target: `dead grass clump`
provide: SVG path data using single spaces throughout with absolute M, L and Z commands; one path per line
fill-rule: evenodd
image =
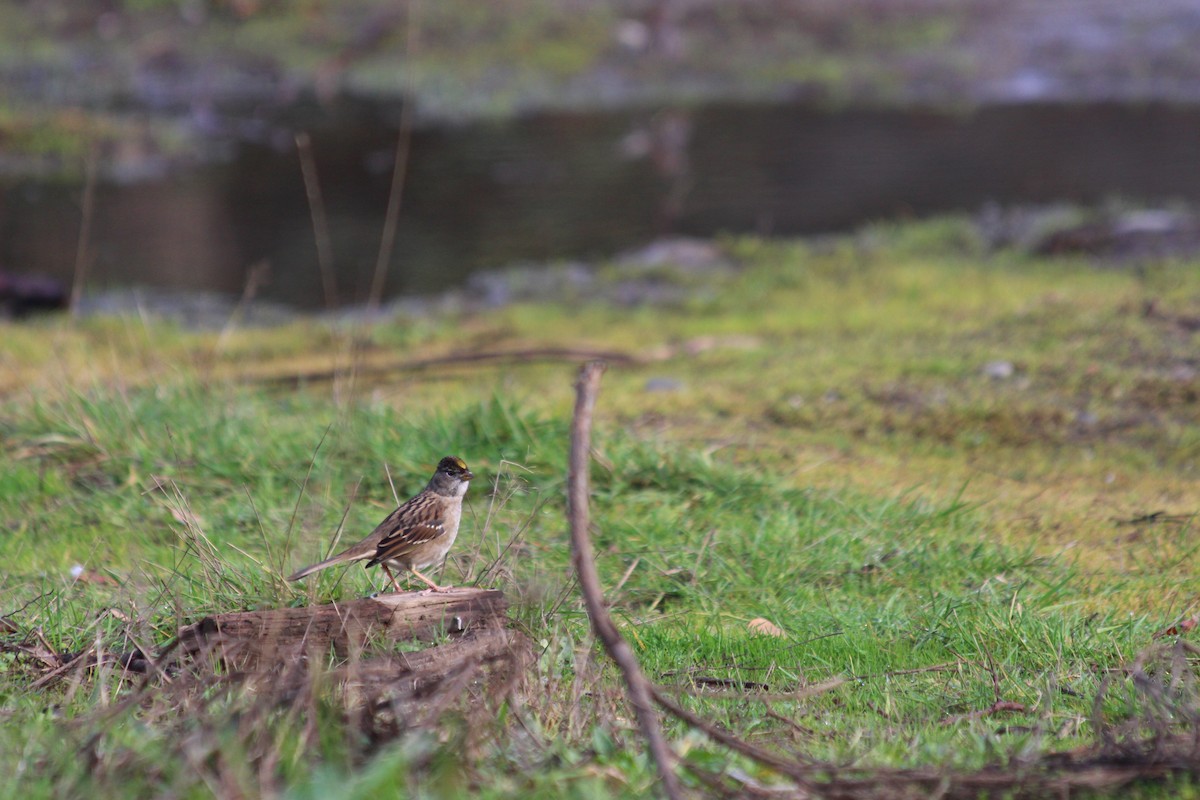
M 75 778 L 93 786 L 129 787 L 157 772 L 156 785 L 188 785 L 198 776 L 217 796 L 259 796 L 283 791 L 305 762 L 317 759 L 348 770 L 395 743 L 412 742 L 427 734 L 442 745 L 451 730 L 456 748 L 478 753 L 514 689 L 522 683 L 532 659 L 530 639 L 505 625 L 503 597 L 497 592 L 475 590 L 423 598 L 415 593 L 327 606 L 221 615 L 184 628 L 175 640 L 152 656 L 140 648 L 123 654 L 94 648 L 64 655 L 31 641 L 13 650 L 31 669 L 31 687 L 52 700 L 61 689 L 67 699 L 80 691 L 97 693 L 101 701 L 91 711 L 67 722 L 63 730 L 81 757 L 82 773 Z M 406 771 L 415 776 L 436 757 L 437 747 L 423 746 L 404 753 Z M 413 631 L 418 638 L 439 643 L 410 652 Z M 133 730 L 141 740 L 134 746 L 126 739 Z

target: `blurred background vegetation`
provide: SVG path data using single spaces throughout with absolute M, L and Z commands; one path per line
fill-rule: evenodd
M 252 295 L 306 308 L 365 301 L 376 283 L 387 297 L 460 289 L 472 274 L 520 263 L 603 258 L 662 236 L 730 233 L 805 234 L 845 230 L 880 219 L 1061 202 L 1093 207 L 1116 198 L 1152 206 L 1195 200 L 1194 103 L 1200 90 L 1196 10 L 1185 0 L 1150 0 L 1140 4 L 977 0 L 774 0 L 770 2 L 505 0 L 499 3 L 210 1 L 74 3 L 54 0 L 0 3 L 0 271 L 41 275 L 95 289 L 139 287 Z M 403 205 L 392 247 L 380 246 L 380 234 L 395 166 L 402 167 Z M 1047 232 L 1041 218 L 998 234 L 1028 240 Z

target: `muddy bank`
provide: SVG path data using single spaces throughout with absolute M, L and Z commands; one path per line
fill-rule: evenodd
M 137 316 L 163 319 L 191 330 L 218 330 L 229 327 L 273 327 L 310 319 L 336 326 L 433 315 L 466 314 L 523 303 L 585 304 L 598 303 L 623 308 L 643 306 L 678 307 L 713 296 L 742 269 L 733 247 L 719 241 L 679 237 L 661 239 L 606 259 L 544 263 L 526 262 L 471 274 L 462 285 L 444 291 L 397 297 L 375 307 L 359 304 L 316 312 L 249 295 L 139 288 L 85 293 L 78 310 L 82 316 Z M 1177 210 L 1147 209 L 1086 209 L 1058 206 L 986 207 L 964 224 L 954 246 L 982 260 L 1004 250 L 1048 258 L 1086 257 L 1099 269 L 1142 270 L 1164 260 L 1191 259 L 1200 255 L 1200 214 Z M 870 229 L 855 234 L 811 236 L 804 240 L 814 254 L 849 247 L 869 254 L 880 246 Z M 1174 320 L 1183 330 L 1197 330 L 1195 317 Z M 1162 315 L 1161 310 L 1150 304 L 1141 311 L 1148 318 Z

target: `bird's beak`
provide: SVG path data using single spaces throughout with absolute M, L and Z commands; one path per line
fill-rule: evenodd
M 462 474 L 461 479 L 464 483 L 471 480 L 475 477 L 472 472 L 468 470 Z

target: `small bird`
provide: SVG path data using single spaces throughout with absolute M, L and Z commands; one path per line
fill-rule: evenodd
M 453 587 L 440 587 L 419 570 L 440 564 L 445 558 L 457 535 L 461 518 L 462 502 L 473 474 L 462 459 L 449 455 L 440 461 L 434 474 L 425 488 L 391 513 L 362 541 L 323 561 L 301 569 L 289 577 L 288 581 L 296 581 L 322 569 L 339 564 L 367 560 L 367 567 L 381 565 L 397 592 L 402 591 L 391 569 L 410 571 L 437 593 Z

